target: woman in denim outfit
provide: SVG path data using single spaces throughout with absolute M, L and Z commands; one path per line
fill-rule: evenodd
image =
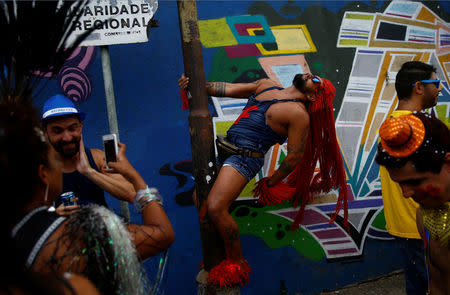
M 208 95 L 219 97 L 247 98 L 248 102 L 243 111 L 228 131 L 226 140 L 241 149 L 242 153 L 232 155 L 224 159 L 219 159 L 221 166 L 218 176 L 207 198 L 207 206 L 208 214 L 224 242 L 226 253 L 226 260 L 211 270 L 209 278 L 213 283 L 224 284 L 215 280 L 211 275 L 220 268 L 222 272 L 231 264 L 238 265 L 237 269 L 241 270 L 240 278 L 237 282 L 245 282 L 248 277 L 249 266 L 243 257 L 239 237 L 238 226 L 229 213 L 229 207 L 234 202 L 248 182 L 259 172 L 264 163 L 264 154 L 276 143 L 283 144 L 288 138 L 287 149 L 288 153 L 278 168 L 271 177 L 264 180 L 266 187 L 272 187 L 281 183 L 299 164 L 303 156 L 308 139 L 310 124 L 310 116 L 306 105 L 315 101 L 317 90 L 323 83 L 323 79 L 309 73 L 295 75 L 292 86 L 285 88 L 275 81 L 270 79 L 263 79 L 250 83 L 235 83 L 217 82 L 207 83 Z M 182 90 L 186 89 L 190 79 L 183 74 L 179 80 L 179 85 Z

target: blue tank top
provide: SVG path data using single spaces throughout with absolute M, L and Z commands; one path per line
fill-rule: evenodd
M 255 97 L 264 92 L 275 89 L 282 90 L 283 88 L 275 86 L 266 89 L 249 97 L 248 102 L 240 115 L 229 129 L 227 133 L 227 140 L 239 147 L 260 152 L 265 153 L 276 143 L 282 144 L 286 141 L 287 137 L 277 134 L 270 126 L 266 124 L 266 120 L 265 113 L 272 104 L 279 102 L 295 101 L 296 102 L 304 102 L 299 99 L 284 99 L 280 100 L 276 99 L 263 101 L 257 100 Z
M 82 205 L 93 203 L 107 207 L 103 190 L 85 176 L 75 170 L 74 172 L 68 173 L 63 173 L 63 193 L 67 192 L 72 191 L 79 200 L 78 200 L 77 204 Z M 85 148 L 86 154 L 91 167 L 98 171 L 99 170 L 94 160 L 90 149 Z M 61 200 L 59 197 L 55 202 L 56 207 L 61 204 Z

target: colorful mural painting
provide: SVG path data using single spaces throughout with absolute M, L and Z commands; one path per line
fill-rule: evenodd
M 64 66 L 57 75 L 57 79 L 64 94 L 69 98 L 75 102 L 81 102 L 86 100 L 90 97 L 92 90 L 92 86 L 89 78 L 86 73 L 86 68 L 88 67 L 95 56 L 95 47 L 78 47 L 65 63 Z
M 378 135 L 377 130 L 388 114 L 393 111 L 397 103 L 394 84 L 396 74 L 402 63 L 411 60 L 418 60 L 430 63 L 438 68 L 438 76 L 443 82 L 444 88 L 440 96 L 438 105 L 432 111 L 449 125 L 448 49 L 449 25 L 421 2 L 396 1 L 386 4 L 383 11 L 371 13 L 355 10 L 343 12 L 335 48 L 356 48 L 346 82 L 340 85 L 343 93 L 336 115 L 336 128 L 348 178 L 350 232 L 345 231 L 342 222 L 343 212 L 332 226 L 328 221 L 335 208 L 337 192 L 316 196 L 306 209 L 305 218 L 298 230 L 290 231 L 290 225 L 299 210 L 287 203 L 280 205 L 263 207 L 253 199 L 251 191 L 258 180 L 272 174 L 287 154 L 286 144 L 274 146 L 265 156 L 265 165 L 255 178 L 246 187 L 230 210 L 238 224 L 241 235 L 252 235 L 261 239 L 272 249 L 290 246 L 307 259 L 319 261 L 325 258 L 329 261 L 362 256 L 366 239 L 387 240 L 393 239 L 385 229 L 379 169 L 374 160 Z M 317 72 L 327 77 L 327 72 L 315 61 L 313 66 L 308 65 L 307 53 L 320 51 L 309 33 L 308 26 L 302 23 L 292 24 L 272 25 L 264 14 L 252 15 L 230 16 L 214 19 L 204 19 L 199 22 L 201 41 L 204 48 L 216 48 L 208 81 L 248 82 L 266 77 L 276 80 L 286 87 L 290 86 L 296 73 Z M 239 116 L 247 101 L 243 99 L 211 97 L 211 105 L 214 113 L 213 124 L 215 134 L 226 134 L 227 130 Z M 192 189 L 183 192 L 184 200 L 188 199 Z
M 419 2 L 390 2 L 383 13 L 345 12 L 341 24 L 336 47 L 351 47 L 357 49 L 340 110 L 336 118 L 336 127 L 348 177 L 350 233 L 344 230 L 340 218 L 332 226 L 327 222 L 334 211 L 337 194 L 333 193 L 323 196 L 316 196 L 314 201 L 307 206 L 305 218 L 300 229 L 290 233 L 286 224 L 292 222 L 298 210 L 287 204 L 262 208 L 253 200 L 251 191 L 255 182 L 261 178 L 272 174 L 287 154 L 286 145 L 276 145 L 266 154 L 264 167 L 248 185 L 233 206 L 232 214 L 238 223 L 241 234 L 255 235 L 261 238 L 272 248 L 290 245 L 303 255 L 311 259 L 330 259 L 361 255 L 367 237 L 378 239 L 392 239 L 385 229 L 378 165 L 374 161 L 379 126 L 396 105 L 394 81 L 396 73 L 403 62 L 411 60 L 418 60 L 434 64 L 438 69 L 438 75 L 443 81 L 444 89 L 434 110 L 442 120 L 449 122 L 448 52 L 449 43 L 448 39 L 450 27 L 427 7 Z M 224 52 L 218 51 L 214 60 L 218 63 L 223 63 L 223 59 L 239 58 L 240 68 L 247 67 L 240 62 L 246 62 L 253 73 L 247 72 L 244 79 L 235 75 L 212 75 L 207 79 L 239 82 L 267 77 L 279 82 L 285 87 L 290 86 L 294 75 L 311 71 L 304 53 L 318 51 L 305 24 L 269 26 L 265 15 L 243 15 L 199 21 L 201 41 L 205 48 L 218 47 L 223 48 Z M 213 119 L 215 134 L 224 134 L 241 112 L 247 101 L 240 99 L 211 97 L 216 115 Z M 224 66 L 212 64 L 217 67 Z
M 315 294 L 386 274 L 399 269 L 402 265 L 400 252 L 385 229 L 378 165 L 374 162 L 379 126 L 397 103 L 394 85 L 396 73 L 403 62 L 413 60 L 428 62 L 436 67 L 443 86 L 438 105 L 430 110 L 450 126 L 450 1 L 237 1 L 197 1 L 202 52 L 207 81 L 248 82 L 269 77 L 288 87 L 296 73 L 311 72 L 330 80 L 336 88 L 334 104 L 337 134 L 347 174 L 350 232 L 343 230 L 341 214 L 331 226 L 328 221 L 335 208 L 336 192 L 316 196 L 306 209 L 305 217 L 299 229 L 291 231 L 291 223 L 298 210 L 288 203 L 264 208 L 256 202 L 251 192 L 257 180 L 273 173 L 287 154 L 286 144 L 274 146 L 266 155 L 264 167 L 246 187 L 229 210 L 239 226 L 244 256 L 253 267 L 248 285 L 240 290 L 242 294 L 279 294 L 282 280 L 290 294 Z M 157 187 L 165 198 L 165 207 L 175 229 L 176 239 L 169 252 L 168 265 L 161 277 L 166 283 L 166 294 L 196 294 L 195 279 L 202 256 L 198 214 L 192 200 L 194 185 L 190 145 L 188 111 L 182 111 L 177 81 L 183 70 L 180 34 L 177 21 L 177 1 L 160 1 L 154 16 L 160 27 L 151 29 L 146 43 L 114 45 L 110 49 L 120 140 L 127 144 L 127 156 L 148 183 Z M 74 53 L 56 79 L 49 81 L 49 85 L 36 100 L 37 107 L 56 92 L 67 94 L 87 115 L 83 129 L 83 139 L 88 147 L 102 149 L 101 135 L 109 133 L 100 55 L 95 47 L 84 47 Z M 223 134 L 238 117 L 247 100 L 242 99 L 211 97 L 209 101 L 215 134 Z M 157 271 L 161 256 L 144 264 L 151 278 Z M 107 201 L 110 208 L 120 213 L 119 202 L 109 195 Z M 130 205 L 131 221 L 140 222 L 140 215 Z

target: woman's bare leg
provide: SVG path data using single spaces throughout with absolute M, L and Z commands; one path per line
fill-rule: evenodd
M 225 245 L 227 258 L 236 261 L 240 261 L 243 259 L 239 236 L 239 232 L 237 224 L 229 213 L 229 207 L 239 195 L 247 183 L 247 181 L 237 170 L 230 166 L 222 167 L 214 184 L 208 196 L 207 205 L 208 214 L 223 240 Z

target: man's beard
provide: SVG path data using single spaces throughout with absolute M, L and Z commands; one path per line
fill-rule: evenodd
M 425 102 L 427 103 L 424 103 L 423 108 L 426 109 L 436 106 L 438 101 L 438 97 L 434 97 L 429 99 Z
M 60 141 L 55 143 L 49 140 L 49 141 L 57 152 L 64 158 L 71 158 L 75 156 L 79 151 L 80 147 L 80 139 L 76 138 L 69 142 Z M 64 147 L 71 144 L 74 144 L 74 147 L 69 149 Z

